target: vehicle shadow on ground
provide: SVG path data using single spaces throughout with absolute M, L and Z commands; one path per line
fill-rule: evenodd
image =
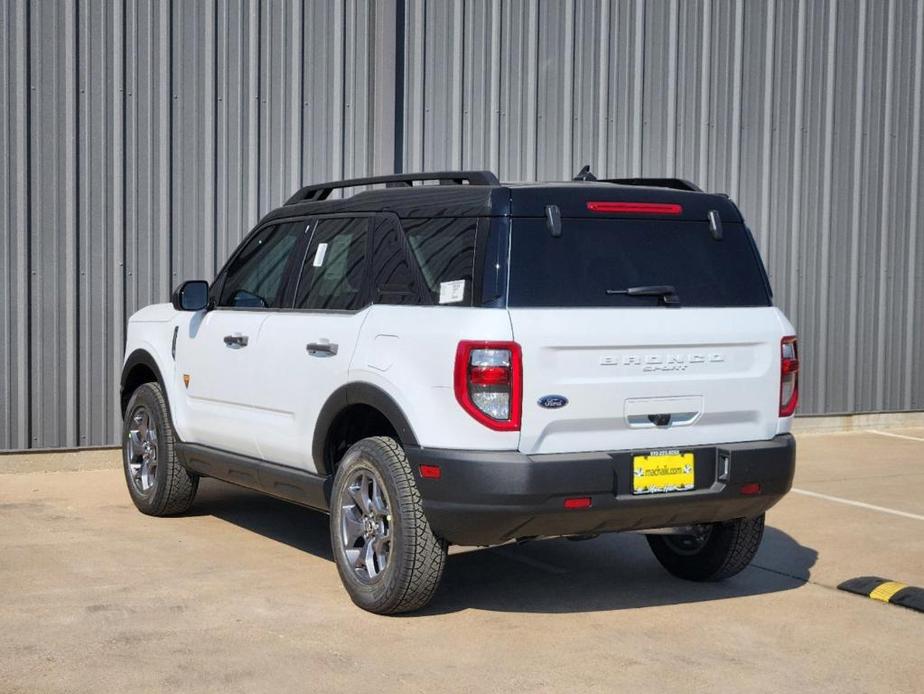
M 751 566 L 738 575 L 720 583 L 700 583 L 684 581 L 668 574 L 655 559 L 644 536 L 637 534 L 610 534 L 579 542 L 559 538 L 464 552 L 450 557 L 441 587 L 431 606 L 420 614 L 441 614 L 473 608 L 503 612 L 573 613 L 617 610 L 712 601 L 792 590 L 804 585 L 818 556 L 814 549 L 802 545 L 789 535 L 767 525 L 761 548 Z
M 759 551 L 751 566 L 740 574 L 721 583 L 697 583 L 680 580 L 665 573 L 651 552 L 644 536 L 633 534 L 611 534 L 580 542 L 559 538 L 491 548 L 452 548 L 441 587 L 430 606 L 408 617 L 443 614 L 472 609 L 506 612 L 573 613 L 616 610 L 711 601 L 791 590 L 806 584 L 818 555 L 815 549 L 802 545 L 790 535 L 768 525 Z M 221 482 L 206 480 L 189 515 L 210 515 L 331 562 L 328 516 Z
M 329 561 L 333 562 L 329 534 L 329 520 L 327 515 L 228 483 L 211 479 L 202 479 L 196 500 L 186 516 L 210 515 L 247 530 Z

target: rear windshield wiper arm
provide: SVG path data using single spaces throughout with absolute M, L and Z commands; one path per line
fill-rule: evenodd
M 645 296 L 657 296 L 661 298 L 665 305 L 679 305 L 680 301 L 675 288 L 671 285 L 654 285 L 652 286 L 641 286 L 631 287 L 624 289 L 607 289 L 605 294 L 610 295 Z

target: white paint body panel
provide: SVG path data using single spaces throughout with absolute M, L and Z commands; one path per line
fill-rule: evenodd
M 462 409 L 455 399 L 453 380 L 456 349 L 460 340 L 511 340 L 511 328 L 507 310 L 442 306 L 419 307 L 375 306 L 369 310 L 350 373 L 351 380 L 371 383 L 390 394 L 405 414 L 421 446 L 455 449 L 484 450 L 515 450 L 519 442 L 519 432 L 500 432 L 491 430 L 477 422 Z M 377 350 L 387 343 L 388 354 L 384 358 Z
M 770 439 L 779 432 L 780 339 L 794 330 L 777 308 L 765 308 L 599 309 L 510 309 L 514 338 L 523 348 L 524 390 L 520 450 L 526 453 L 556 453 L 673 447 Z M 559 409 L 544 409 L 536 403 L 542 396 L 555 394 L 568 398 L 569 404 Z M 670 414 L 677 424 L 655 428 L 646 415 Z
M 333 392 L 350 381 L 350 364 L 363 324 L 371 308 L 357 313 L 287 311 L 269 313 L 253 346 L 254 367 L 251 373 L 250 410 L 258 456 L 268 461 L 314 471 L 318 469 L 311 456 L 316 421 L 322 407 Z M 308 353 L 307 344 L 326 342 L 336 346 L 337 353 L 332 355 L 321 352 Z
M 259 390 L 254 380 L 256 365 L 255 346 L 262 325 L 270 317 L 268 312 L 220 310 L 191 313 L 188 322 L 181 326 L 177 341 L 176 368 L 186 417 L 185 424 L 186 440 L 255 457 L 259 455 L 256 439 L 258 426 L 252 405 L 255 390 Z M 249 342 L 246 347 L 230 346 L 224 343 L 224 336 L 246 336 Z M 184 374 L 189 376 L 188 387 L 182 381 Z
M 180 321 L 186 323 L 193 314 L 182 314 L 176 311 L 170 303 L 151 305 L 141 309 L 131 316 L 127 324 L 125 358 L 126 362 L 135 351 L 141 350 L 147 352 L 153 359 L 160 370 L 175 426 L 182 439 L 185 431 L 181 430 L 181 421 L 175 408 L 182 402 L 176 389 L 177 378 L 171 353 L 174 330 Z
M 369 383 L 388 393 L 403 411 L 421 446 L 467 450 L 519 450 L 526 453 L 560 453 L 672 447 L 767 439 L 789 430 L 792 418 L 778 418 L 780 339 L 795 330 L 777 308 L 667 309 L 499 309 L 451 307 L 371 306 L 359 312 L 217 310 L 193 313 L 175 311 L 168 303 L 145 308 L 130 318 L 125 356 L 140 348 L 150 352 L 161 370 L 177 432 L 183 441 L 207 445 L 311 471 L 318 470 L 311 453 L 317 415 L 332 393 L 347 383 Z M 524 375 L 522 432 L 496 432 L 478 423 L 457 404 L 452 383 L 457 342 L 468 339 L 515 340 L 522 346 Z M 305 344 L 326 339 L 338 345 L 335 356 L 311 356 Z M 541 396 L 564 395 L 569 401 L 565 407 L 545 410 L 536 403 Z M 646 415 L 671 413 L 676 422 L 670 427 L 654 427 Z M 224 335 L 246 334 L 249 344 L 243 348 L 227 348 Z M 174 328 L 178 328 L 176 363 L 170 355 Z

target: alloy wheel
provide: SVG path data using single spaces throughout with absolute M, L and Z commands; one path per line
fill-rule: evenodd
M 366 583 L 374 581 L 387 567 L 391 551 L 392 531 L 392 519 L 387 491 L 379 476 L 368 470 L 359 468 L 342 488 L 339 501 L 342 512 L 340 516 L 340 536 L 348 563 L 360 580 Z
M 125 453 L 132 483 L 136 490 L 142 494 L 148 493 L 155 484 L 158 464 L 158 438 L 156 424 L 145 406 L 139 405 L 131 413 Z

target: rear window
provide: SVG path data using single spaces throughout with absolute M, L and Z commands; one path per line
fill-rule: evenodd
M 523 307 L 653 307 L 666 305 L 659 295 L 627 295 L 624 290 L 642 287 L 671 286 L 675 291 L 681 307 L 734 307 L 771 305 L 764 269 L 748 231 L 742 224 L 724 223 L 723 240 L 713 240 L 707 222 L 657 220 L 563 219 L 561 237 L 552 237 L 542 219 L 515 219 L 512 225 L 508 305 Z

